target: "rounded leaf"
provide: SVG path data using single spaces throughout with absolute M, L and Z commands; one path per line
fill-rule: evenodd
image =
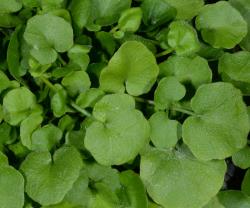
M 135 41 L 127 41 L 122 45 L 114 55 L 109 62 L 108 66 L 101 72 L 100 79 L 100 86 L 104 91 L 111 92 L 124 92 L 126 87 L 126 91 L 130 94 L 136 96 L 146 93 L 150 90 L 156 80 L 159 70 L 154 55 L 142 43 Z
M 247 142 L 247 137 L 249 130 L 249 121 L 246 107 L 242 99 L 242 96 L 239 90 L 235 88 L 231 84 L 227 83 L 217 82 L 219 83 L 205 84 L 198 88 L 198 89 L 191 101 L 191 106 L 196 115 L 197 116 L 191 116 L 186 119 L 183 125 L 183 139 L 196 157 L 202 160 L 223 159 L 230 156 L 245 146 Z
M 248 146 L 245 147 L 239 151 L 232 155 L 232 160 L 234 164 L 242 169 L 246 169 L 250 167 L 250 159 L 249 161 L 250 155 L 250 147 Z
M 141 156 L 140 174 L 148 193 L 153 200 L 164 207 L 186 207 L 199 208 L 204 206 L 220 189 L 223 184 L 225 171 L 226 171 L 226 166 L 224 161 L 215 161 L 203 162 L 196 159 L 192 156 L 187 155 L 183 152 L 176 152 L 178 151 L 168 152 L 165 150 L 151 149 L 146 154 Z
M 0 0 L 0 13 L 13 13 L 18 11 L 22 8 L 22 4 L 20 0 Z
M 227 191 L 223 191 L 218 194 L 218 198 L 221 204 L 225 206 L 225 208 L 237 208 L 235 207 L 244 208 L 250 208 L 250 197 L 247 196 L 240 191 L 234 190 L 229 190 Z
M 244 178 L 242 182 L 241 187 L 242 192 L 243 192 L 249 196 L 250 196 L 250 171 L 249 168 L 245 174 Z
M 239 12 L 234 8 L 226 1 L 220 1 L 213 4 L 208 4 L 204 6 L 199 14 L 196 19 L 196 28 L 201 31 L 201 34 L 205 42 L 209 43 L 211 45 L 216 48 L 223 48 L 230 49 L 236 46 L 246 36 L 247 32 L 247 24 Z
M 141 112 L 135 109 L 135 104 L 133 98 L 128 95 L 124 94 L 114 94 L 110 95 L 106 95 L 95 105 L 94 109 L 93 114 L 96 120 L 92 122 L 86 131 L 85 142 L 85 146 L 99 163 L 103 165 L 119 165 L 127 162 L 135 158 L 141 149 L 147 144 L 149 136 L 149 125 L 147 121 Z
M 33 152 L 29 154 L 21 165 L 21 169 L 25 176 L 26 180 L 26 184 L 25 189 L 27 194 L 35 201 L 43 205 L 49 205 L 58 203 L 62 201 L 67 192 L 71 189 L 73 184 L 77 179 L 82 166 L 82 160 L 80 155 L 75 148 L 71 147 L 62 147 L 55 152 L 52 158 L 49 152 Z

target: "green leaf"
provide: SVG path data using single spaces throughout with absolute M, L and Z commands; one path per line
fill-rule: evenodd
M 51 106 L 53 113 L 55 117 L 60 117 L 66 113 L 67 109 L 66 100 L 67 102 L 67 95 L 66 91 L 62 88 L 60 89 L 52 96 L 51 101 Z
M 103 90 L 109 92 L 124 92 L 126 87 L 126 91 L 130 94 L 136 96 L 146 93 L 150 90 L 156 80 L 157 75 L 159 70 L 154 56 L 142 43 L 135 41 L 128 41 L 123 44 L 110 60 L 108 66 L 102 70 L 100 78 L 100 85 Z
M 214 197 L 210 200 L 208 204 L 207 204 L 202 208 L 224 208 L 226 207 L 222 205 L 219 201 L 218 197 L 216 197 L 218 196 Z
M 239 12 L 234 8 L 226 1 L 220 1 L 213 4 L 208 4 L 204 6 L 199 14 L 196 19 L 196 28 L 201 31 L 201 34 L 205 42 L 209 43 L 211 45 L 216 48 L 224 48 L 229 49 L 234 47 L 241 42 L 244 37 L 246 36 L 247 32 L 247 24 Z
M 153 141 L 154 146 L 161 149 L 162 148 L 166 149 L 174 147 L 176 144 L 181 135 L 179 135 L 179 134 L 181 127 L 180 123 L 178 121 L 169 119 L 167 113 L 163 112 L 156 112 L 150 117 L 149 122 L 151 128 L 151 132 L 150 136 L 152 143 Z
M 72 130 L 68 132 L 67 133 L 65 136 L 65 144 L 72 146 L 73 146 L 79 150 L 81 150 L 85 151 L 86 149 L 84 145 L 84 143 L 85 131 L 81 129 L 79 130 Z
M 225 53 L 219 60 L 218 70 L 221 75 L 223 80 L 226 81 L 233 83 L 235 86 L 241 89 L 243 93 L 250 94 L 250 70 L 249 72 L 250 62 L 249 60 L 250 56 L 250 52 L 244 51 L 239 51 L 241 52 L 233 53 L 234 54 Z
M 124 32 L 136 32 L 139 28 L 141 23 L 142 15 L 142 11 L 140 7 L 135 7 L 124 11 L 119 19 L 118 24 L 119 29 Z
M 12 14 L 6 13 L 1 13 L 0 11 L 0 27 L 6 28 L 10 28 L 15 27 L 22 23 L 21 19 L 18 17 Z
M 186 90 L 184 86 L 180 83 L 179 82 L 177 78 L 173 77 L 166 77 L 162 79 L 161 80 L 156 89 L 154 94 L 154 98 L 155 104 L 158 109 L 167 109 L 175 102 L 180 100 L 185 96 Z
M 99 163 L 103 165 L 119 165 L 127 162 L 135 158 L 135 157 L 143 147 L 147 144 L 149 135 L 149 125 L 147 121 L 143 116 L 142 113 L 135 109 L 135 103 L 132 97 L 128 95 L 124 94 L 115 94 L 111 95 L 106 95 L 95 105 L 94 109 L 93 114 L 96 120 L 88 127 L 86 131 L 85 142 L 85 146 Z
M 32 134 L 31 139 L 31 149 L 34 151 L 49 151 L 59 142 L 62 137 L 62 131 L 57 127 L 52 124 L 48 124 L 44 126 L 35 130 Z
M 5 154 L 0 151 L 0 166 L 2 166 L 8 164 L 8 158 Z
M 108 54 L 112 56 L 114 53 L 116 49 L 117 45 L 115 40 L 112 34 L 107 32 L 101 31 L 97 33 L 96 32 L 96 37 L 99 41 L 102 46 L 108 53 Z
M 208 64 L 207 60 L 198 56 L 192 58 L 190 57 L 186 57 L 172 56 L 167 59 L 167 60 L 163 62 L 159 65 L 160 69 L 160 75 L 161 77 L 166 76 L 175 76 L 179 81 L 180 82 L 184 84 L 189 82 L 196 88 L 197 88 L 201 85 L 206 83 L 210 83 L 212 80 L 212 72 Z
M 0 151 L 0 188 L 1 186 L 0 193 L 0 207 L 3 208 L 19 208 L 23 207 L 24 203 L 24 179 L 20 172 L 17 171 L 17 170 L 10 166 L 8 166 L 8 163 L 2 163 L 1 154 L 2 154 Z
M 0 0 L 0 13 L 13 13 L 18 11 L 22 8 L 22 4 L 21 1 L 17 0 Z
M 70 96 L 74 97 L 75 96 L 83 92 L 85 92 L 89 89 L 91 84 L 90 81 L 88 74 L 84 71 L 74 71 L 64 77 L 62 81 L 62 85 L 66 88 Z
M 145 25 L 150 26 L 152 25 L 152 28 L 156 27 L 165 23 L 175 18 L 176 14 L 177 13 L 175 8 L 171 6 L 170 5 L 167 1 L 163 0 L 144 0 L 141 5 L 141 6 L 143 13 L 143 21 Z
M 203 6 L 204 5 L 204 1 L 202 0 L 187 0 L 189 1 L 183 0 L 165 0 L 165 1 L 177 10 L 177 14 L 176 18 L 179 19 L 183 19 L 190 20 L 199 13 L 199 12 Z
M 176 21 L 171 23 L 169 27 L 168 38 L 168 45 L 173 49 L 174 49 L 177 55 L 189 55 L 198 52 L 200 48 L 200 45 L 197 34 L 194 28 L 186 22 L 184 21 Z
M 246 107 L 242 100 L 242 96 L 239 90 L 233 87 L 231 84 L 219 82 L 217 83 L 207 84 L 200 86 L 191 101 L 191 106 L 196 115 L 187 118 L 183 125 L 183 139 L 196 157 L 202 160 L 223 159 L 230 156 L 245 146 L 247 142 L 247 137 L 249 130 L 249 122 Z
M 242 182 L 241 187 L 242 192 L 249 196 L 250 196 L 250 171 L 249 168 L 245 174 L 244 178 Z
M 21 88 L 14 89 L 10 91 L 4 96 L 3 103 L 4 117 L 5 121 L 12 125 L 17 125 L 23 120 L 30 114 L 31 114 L 33 110 L 37 107 L 35 95 L 28 89 L 25 87 L 19 87 Z
M 245 208 L 250 208 L 250 197 L 247 197 L 246 195 L 239 191 L 233 190 L 229 190 L 227 191 L 223 191 L 218 194 L 218 197 L 221 204 L 224 205 L 225 208 L 234 208 L 238 207 Z
M 247 146 L 245 147 L 239 151 L 232 155 L 232 159 L 234 164 L 242 169 L 246 169 L 250 167 L 250 160 L 249 162 L 250 154 L 250 147 Z
M 223 183 L 226 166 L 224 161 L 214 161 L 204 162 L 197 160 L 192 156 L 187 155 L 183 152 L 175 151 L 166 151 L 155 149 L 151 149 L 146 154 L 141 156 L 140 175 L 146 187 L 148 193 L 153 200 L 164 207 L 186 207 L 199 208 L 205 205 L 220 189 Z
M 77 97 L 76 104 L 82 108 L 93 107 L 95 107 L 94 106 L 98 100 L 100 100 L 104 95 L 105 94 L 101 89 L 97 88 L 91 88 L 87 91 L 82 93 Z
M 247 23 L 248 28 L 248 32 L 247 34 L 241 42 L 240 45 L 242 49 L 250 51 L 250 2 L 246 0 L 229 0 L 229 3 L 234 7 L 240 12 L 244 19 Z
M 13 143 L 15 140 L 16 139 L 14 135 L 13 134 L 13 130 L 11 126 L 5 122 L 4 122 L 0 124 L 0 152 L 3 150 L 3 146 L 9 144 Z
M 24 120 L 21 122 L 20 129 L 20 138 L 23 145 L 29 149 L 32 149 L 32 141 L 31 137 L 33 132 L 40 126 L 43 120 L 43 117 L 39 114 L 37 114 L 33 113 Z
M 37 15 L 29 19 L 24 33 L 24 38 L 27 42 L 32 48 L 30 51 L 31 55 L 40 63 L 44 65 L 52 63 L 57 59 L 57 52 L 65 52 L 71 48 L 73 44 L 73 31 L 71 25 L 62 18 L 51 14 L 45 14 L 43 15 Z
M 25 189 L 27 194 L 35 201 L 43 205 L 49 205 L 58 203 L 62 201 L 64 197 L 71 188 L 73 184 L 77 179 L 82 166 L 82 161 L 80 155 L 75 148 L 71 147 L 62 147 L 55 152 L 52 158 L 49 152 L 33 152 L 28 155 L 24 161 L 21 166 L 21 170 L 24 174 L 26 179 L 26 184 Z
M 132 171 L 130 170 L 128 170 L 121 173 L 120 174 L 120 180 L 121 184 L 125 190 L 128 198 L 129 204 L 128 208 L 129 207 L 138 208 L 148 208 L 148 204 L 147 200 L 146 191 L 144 186 L 139 176 Z

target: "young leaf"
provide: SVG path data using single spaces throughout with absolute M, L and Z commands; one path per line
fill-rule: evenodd
M 220 1 L 213 4 L 208 4 L 204 6 L 199 14 L 196 19 L 196 28 L 201 31 L 202 36 L 205 42 L 209 43 L 211 45 L 216 48 L 224 48 L 229 49 L 235 47 L 239 43 L 240 43 L 247 33 L 247 24 L 239 12 L 234 8 L 226 1 Z
M 136 41 L 128 41 L 123 44 L 110 60 L 108 66 L 102 70 L 100 78 L 100 85 L 103 90 L 109 92 L 124 92 L 126 87 L 126 91 L 130 94 L 136 96 L 146 93 L 150 90 L 155 81 L 159 70 L 155 58 L 151 52 L 141 43 Z
M 174 147 L 176 144 L 181 135 L 179 135 L 180 130 L 181 126 L 179 122 L 175 120 L 170 120 L 168 117 L 167 113 L 163 112 L 156 112 L 150 117 L 149 122 L 151 129 L 150 137 L 155 147 L 162 149 L 162 148 L 166 149 Z
M 232 159 L 234 164 L 242 169 L 245 169 L 250 167 L 250 160 L 249 162 L 250 154 L 250 147 L 247 146 L 245 147 L 239 151 L 232 155 Z
M 225 208 L 233 208 L 240 207 L 249 208 L 250 206 L 250 197 L 246 196 L 245 194 L 240 191 L 234 190 L 229 190 L 227 191 L 223 191 L 218 194 L 218 197 L 221 204 L 224 205 Z
M 119 165 L 127 162 L 135 158 L 135 157 L 143 147 L 147 144 L 149 136 L 149 125 L 147 121 L 143 116 L 142 113 L 135 109 L 135 104 L 133 99 L 131 96 L 124 94 L 114 94 L 112 95 L 106 95 L 95 105 L 94 109 L 93 114 L 96 120 L 87 128 L 86 133 L 85 140 L 85 144 L 86 148 L 90 151 L 93 156 L 100 164 L 105 165 Z
M 247 137 L 249 130 L 249 121 L 245 104 L 243 103 L 242 96 L 239 90 L 233 87 L 231 84 L 219 82 L 217 83 L 207 84 L 200 86 L 191 101 L 191 106 L 196 115 L 187 118 L 183 125 L 183 139 L 196 157 L 202 160 L 223 159 L 230 156 L 245 146 L 247 142 Z
M 224 161 L 215 161 L 203 162 L 198 160 L 191 156 L 189 156 L 182 152 L 174 151 L 173 152 L 169 151 L 155 149 L 151 149 L 146 154 L 142 155 L 140 167 L 140 174 L 148 193 L 153 200 L 164 207 L 186 207 L 199 208 L 206 204 L 220 189 L 223 183 L 226 166 Z
M 26 184 L 25 189 L 28 195 L 35 201 L 43 205 L 48 205 L 55 204 L 61 202 L 65 195 L 71 188 L 73 184 L 77 179 L 82 166 L 82 160 L 80 155 L 75 148 L 71 147 L 62 147 L 55 152 L 52 158 L 49 152 L 33 152 L 28 155 L 22 164 L 20 169 L 24 173 L 26 180 Z
M 168 38 L 168 45 L 173 49 L 174 49 L 177 55 L 189 55 L 197 52 L 200 48 L 200 46 L 197 34 L 194 28 L 186 22 L 184 21 L 176 21 L 171 23 L 169 27 Z

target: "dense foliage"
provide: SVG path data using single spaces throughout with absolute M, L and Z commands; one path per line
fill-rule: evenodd
M 250 0 L 209 1 L 199 0 L 0 0 L 0 208 L 176 208 L 250 208 L 250 148 L 248 140 L 250 125 L 250 108 L 248 108 L 250 92 Z

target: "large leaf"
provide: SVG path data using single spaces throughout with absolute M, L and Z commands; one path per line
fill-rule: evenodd
M 221 204 L 225 206 L 225 208 L 237 208 L 235 207 L 244 208 L 250 208 L 250 197 L 247 197 L 246 195 L 239 191 L 234 190 L 231 190 L 227 191 L 223 191 L 218 194 L 218 197 Z
M 21 1 L 17 0 L 0 0 L 0 13 L 10 13 L 19 11 L 22 7 L 22 5 Z
M 114 94 L 112 95 L 106 95 L 95 105 L 93 113 L 95 120 L 87 129 L 86 133 L 85 142 L 85 146 L 91 153 L 98 162 L 103 165 L 119 165 L 129 161 L 135 158 L 135 157 L 148 141 L 149 135 L 149 125 L 145 118 L 143 117 L 142 113 L 135 109 L 135 104 L 133 98 L 128 95 L 124 94 Z
M 249 122 L 246 107 L 242 100 L 242 96 L 239 90 L 233 87 L 231 84 L 227 83 L 217 82 L 219 83 L 207 84 L 200 86 L 191 101 L 191 106 L 196 115 L 186 119 L 183 125 L 183 137 L 184 141 L 189 147 L 195 156 L 200 159 L 204 160 L 219 159 L 223 159 L 230 156 L 245 146 L 247 142 L 247 137 L 249 130 Z
M 23 172 L 26 179 L 26 184 L 25 189 L 28 195 L 35 201 L 42 205 L 46 205 L 55 204 L 61 202 L 65 195 L 71 188 L 73 184 L 77 179 L 82 166 L 82 161 L 80 155 L 75 148 L 71 147 L 62 147 L 55 152 L 52 158 L 49 152 L 33 152 L 28 155 L 24 161 L 21 166 L 21 171 Z
M 27 42 L 32 48 L 30 51 L 31 55 L 36 59 L 43 65 L 53 63 L 57 58 L 57 52 L 65 52 L 71 48 L 73 44 L 73 31 L 71 25 L 62 18 L 51 14 L 45 14 L 43 15 L 37 15 L 29 19 L 24 33 L 24 37 Z
M 151 149 L 144 155 L 142 155 L 140 167 L 140 175 L 146 187 L 148 193 L 153 200 L 164 207 L 172 207 L 179 208 L 186 207 L 199 208 L 206 204 L 220 189 L 223 183 L 226 166 L 224 161 L 214 161 L 204 162 L 197 160 L 193 157 L 183 152 L 173 151 L 173 152 L 155 149 Z
M 136 96 L 146 93 L 150 90 L 155 81 L 159 70 L 155 58 L 151 52 L 141 43 L 136 41 L 128 41 L 123 44 L 110 60 L 108 65 L 102 72 L 100 78 L 100 85 L 102 89 L 108 92 L 123 92 L 126 90 L 130 94 Z
M 202 36 L 205 41 L 211 45 L 216 48 L 225 48 L 229 49 L 232 48 L 242 41 L 242 39 L 246 36 L 247 32 L 247 24 L 239 12 L 234 8 L 226 1 L 220 1 L 213 4 L 208 4 L 204 6 L 196 19 L 196 25 L 197 29 L 201 31 Z

